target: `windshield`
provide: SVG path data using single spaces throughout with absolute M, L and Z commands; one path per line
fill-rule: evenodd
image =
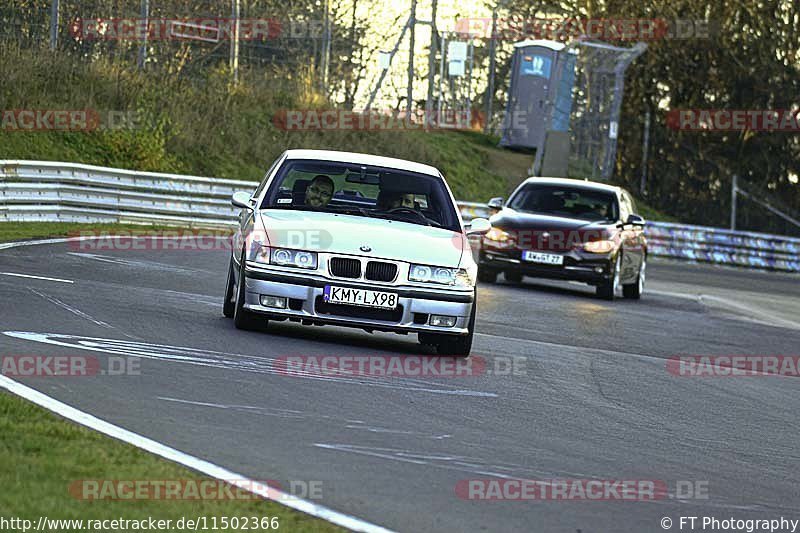
M 614 221 L 618 219 L 618 208 L 615 194 L 611 192 L 601 191 L 578 187 L 530 184 L 518 191 L 509 202 L 508 206 L 515 210 L 528 213 L 580 219 L 592 221 Z
M 393 169 L 344 163 L 304 160 L 290 160 L 284 164 L 271 184 L 261 205 L 261 209 L 285 209 L 343 213 L 359 216 L 389 219 L 415 224 L 445 228 L 454 231 L 461 231 L 459 219 L 442 178 Z

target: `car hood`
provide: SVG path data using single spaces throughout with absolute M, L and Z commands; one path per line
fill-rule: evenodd
M 267 210 L 259 213 L 270 246 L 351 255 L 364 256 L 455 268 L 459 266 L 465 244 L 463 234 L 446 229 L 390 220 L 351 215 L 295 210 Z M 368 246 L 372 251 L 364 252 L 361 246 Z
M 507 208 L 491 217 L 492 226 L 501 228 L 505 230 L 512 229 L 541 230 L 558 230 L 567 231 L 588 228 L 593 228 L 597 229 L 608 228 L 609 223 L 586 221 L 588 220 L 524 213 Z
M 568 251 L 578 244 L 593 240 L 612 239 L 618 230 L 612 222 L 595 222 L 579 219 L 522 213 L 509 208 L 505 208 L 490 219 L 492 226 L 511 233 L 514 241 L 513 245 L 518 248 L 538 250 L 561 251 Z

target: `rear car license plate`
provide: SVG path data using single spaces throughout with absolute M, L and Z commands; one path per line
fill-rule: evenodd
M 535 252 L 527 250 L 523 252 L 523 260 L 535 263 L 553 265 L 563 265 L 564 259 L 563 255 Z
M 351 288 L 326 285 L 323 292 L 324 301 L 329 303 L 361 306 L 392 310 L 396 308 L 398 303 L 398 297 L 396 293 Z

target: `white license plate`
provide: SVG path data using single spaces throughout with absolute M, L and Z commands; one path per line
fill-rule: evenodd
M 553 265 L 563 265 L 564 259 L 563 255 L 536 252 L 525 250 L 527 251 L 523 251 L 523 260 L 535 263 Z
M 329 303 L 361 306 L 385 309 L 396 309 L 398 302 L 398 297 L 396 293 L 341 287 L 325 285 L 323 294 L 324 300 Z

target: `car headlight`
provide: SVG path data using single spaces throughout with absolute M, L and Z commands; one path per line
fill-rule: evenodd
M 498 242 L 505 242 L 509 240 L 510 236 L 507 232 L 501 229 L 492 227 L 484 236 L 486 239 Z
M 278 248 L 272 248 L 270 255 L 270 263 L 275 265 L 284 266 L 289 266 L 308 269 L 316 269 L 318 262 L 316 252 L 312 252 L 295 250 Z
M 247 260 L 259 263 L 269 264 L 269 255 L 270 249 L 259 238 L 251 238 L 248 253 Z
M 593 253 L 603 254 L 608 253 L 614 250 L 615 246 L 614 241 L 608 240 L 599 240 L 595 241 L 590 241 L 583 244 L 583 249 L 588 252 Z
M 456 275 L 455 284 L 457 287 L 471 288 L 475 286 L 475 276 L 471 275 L 466 269 L 459 269 Z
M 455 286 L 470 287 L 474 287 L 474 281 L 465 269 L 458 269 L 421 265 L 411 265 L 408 278 L 410 281 L 425 282 Z

